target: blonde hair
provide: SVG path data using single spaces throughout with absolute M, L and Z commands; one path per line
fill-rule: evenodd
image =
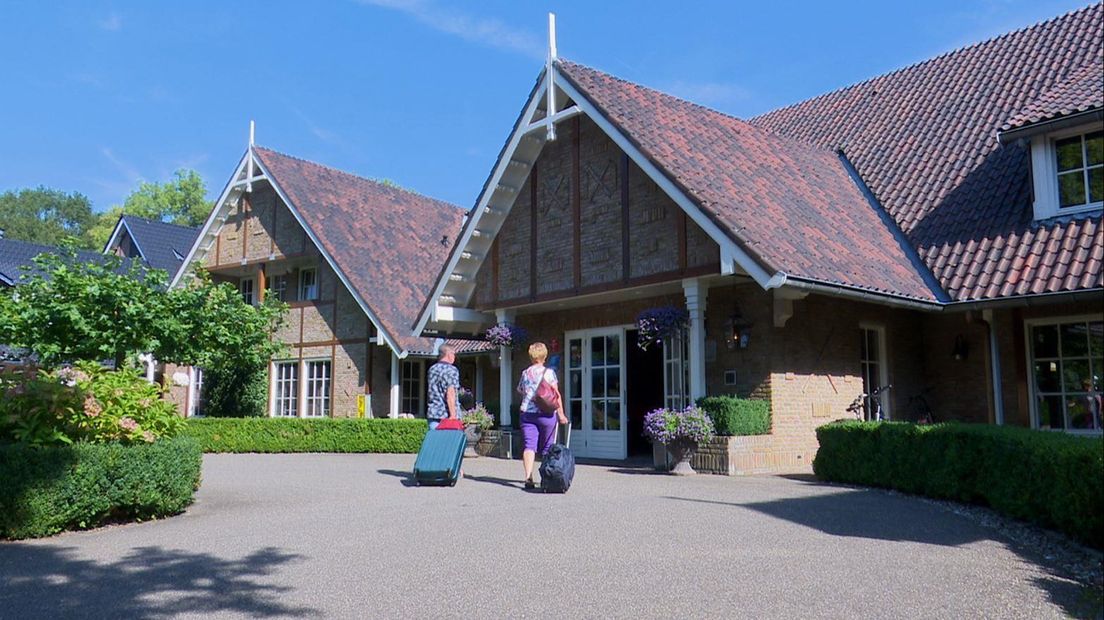
M 548 358 L 548 350 L 546 345 L 542 342 L 535 342 L 529 346 L 528 353 L 531 360 L 535 363 L 543 363 Z

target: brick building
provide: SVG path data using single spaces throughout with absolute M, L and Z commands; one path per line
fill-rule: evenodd
M 1104 204 L 1104 148 L 1101 4 L 745 121 L 556 57 L 541 73 L 420 315 L 413 333 L 475 333 L 499 321 L 520 324 L 535 338 L 562 344 L 564 393 L 575 430 L 574 449 L 582 456 L 618 459 L 649 449 L 640 436 L 641 418 L 651 408 L 723 393 L 771 399 L 772 434 L 742 443 L 748 469 L 802 466 L 816 453 L 815 426 L 844 416 L 855 397 L 892 384 L 878 399 L 888 419 L 916 419 L 928 404 L 935 420 L 961 420 L 1100 433 L 1100 420 L 1089 405 L 1104 373 L 1104 334 L 1101 209 Z M 645 351 L 635 346 L 634 318 L 644 309 L 673 305 L 689 312 L 688 334 Z M 506 424 L 514 418 L 512 386 L 525 352 L 501 350 L 499 413 Z M 862 405 L 869 417 L 876 404 L 868 397 Z
M 215 280 L 234 283 L 247 303 L 260 303 L 266 295 L 275 295 L 290 305 L 287 321 L 276 336 L 287 345 L 287 354 L 271 361 L 268 412 L 276 417 L 395 417 L 402 413 L 424 416 L 426 364 L 437 352 L 438 340 L 411 336 L 409 330 L 461 226 L 464 213 L 458 207 L 399 188 L 251 145 L 186 254 L 172 286 L 186 284 L 191 265 L 200 264 Z M 485 359 L 483 343 L 461 343 L 461 371 L 468 388 L 481 393 Z M 194 369 L 172 369 L 168 374 L 187 372 L 192 376 L 187 386 L 173 388 L 171 396 L 188 416 L 201 412 L 202 373 Z

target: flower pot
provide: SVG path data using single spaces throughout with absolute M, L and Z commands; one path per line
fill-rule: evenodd
M 693 454 L 697 448 L 697 443 L 692 441 L 682 440 L 677 440 L 667 445 L 667 449 L 671 456 L 671 460 L 673 464 L 670 473 L 674 475 L 694 475 L 697 473 L 692 467 L 690 461 Z
M 479 455 L 475 448 L 482 435 L 482 429 L 476 425 L 466 425 L 464 429 L 466 439 L 465 458 L 478 458 Z

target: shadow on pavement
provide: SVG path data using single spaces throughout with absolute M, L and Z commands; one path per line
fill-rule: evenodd
M 1082 586 L 1065 579 L 1048 576 L 1033 578 L 1033 582 L 1038 588 L 1046 593 L 1051 603 L 1060 607 L 1068 617 L 1094 619 L 1104 617 L 1104 593 L 1101 589 L 1090 586 Z
M 376 471 L 381 474 L 400 478 L 403 486 L 410 487 L 415 487 L 419 486 L 413 476 L 413 472 L 406 470 L 380 469 Z
M 77 557 L 73 548 L 2 542 L 0 551 L 0 615 L 20 619 L 75 617 L 158 618 L 187 614 L 206 614 L 229 612 L 252 617 L 297 616 L 318 616 L 320 611 L 312 608 L 286 605 L 281 601 L 292 588 L 264 583 L 264 578 L 274 573 L 279 566 L 302 558 L 273 548 L 262 549 L 238 560 L 228 560 L 208 554 L 151 547 L 136 548 L 119 560 L 103 563 Z

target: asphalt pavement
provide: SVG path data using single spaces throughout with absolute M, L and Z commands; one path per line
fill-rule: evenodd
M 483 458 L 465 461 L 466 478 L 454 488 L 421 488 L 410 485 L 413 455 L 302 455 L 207 455 L 204 461 L 203 484 L 195 503 L 185 514 L 154 522 L 114 526 L 34 541 L 0 542 L 0 618 L 328 617 L 343 618 L 1057 618 L 1083 605 L 1083 589 L 1041 558 L 1031 556 L 993 530 L 931 503 L 894 493 L 820 484 L 805 476 L 672 477 L 633 467 L 580 465 L 573 489 L 564 496 L 527 492 L 520 487 L 520 462 Z

